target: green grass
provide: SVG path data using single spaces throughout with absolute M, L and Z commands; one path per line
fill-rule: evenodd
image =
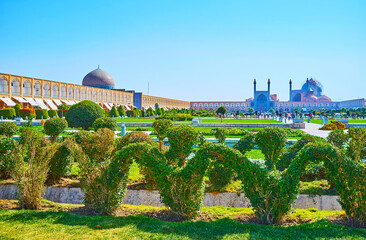
M 248 119 L 242 118 L 244 119 L 224 118 L 226 119 L 222 119 L 222 121 L 224 123 L 281 123 L 277 121 L 272 119 Z M 221 120 L 221 119 L 217 118 L 218 119 L 210 118 L 202 118 L 202 123 L 221 123 Z
M 366 119 L 349 119 L 349 123 L 366 123 Z
M 327 218 L 333 216 L 338 216 L 340 212 L 309 210 L 298 210 L 289 217 L 296 220 L 301 219 L 312 222 L 299 225 L 293 225 L 285 227 L 264 225 L 249 223 L 242 223 L 236 220 L 235 216 L 249 216 L 252 210 L 243 208 L 205 207 L 201 210 L 207 215 L 220 215 L 218 219 L 210 222 L 204 221 L 166 222 L 139 214 L 132 215 L 125 217 L 101 216 L 84 216 L 62 211 L 1 210 L 0 211 L 0 239 L 76 239 L 364 239 L 366 235 L 366 229 L 358 229 L 332 223 Z M 131 210 L 140 209 L 147 211 L 153 211 L 159 208 L 141 206 L 125 206 Z

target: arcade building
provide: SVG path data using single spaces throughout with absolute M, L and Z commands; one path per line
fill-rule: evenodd
M 255 78 L 253 83 L 254 91 L 254 97 L 247 99 L 244 101 L 195 101 L 190 103 L 192 109 L 201 110 L 199 109 L 208 110 L 217 110 L 218 107 L 223 106 L 227 109 L 228 112 L 247 112 L 248 108 L 252 108 L 256 111 L 264 113 L 269 111 L 271 108 L 279 112 L 292 112 L 299 108 L 301 110 L 306 112 L 306 111 L 322 109 L 338 109 L 347 108 L 345 109 L 366 107 L 366 103 L 365 98 L 342 101 L 333 101 L 327 96 L 323 94 L 323 87 L 320 82 L 312 78 L 308 78 L 300 89 L 294 90 L 292 88 L 292 80 L 289 81 L 289 101 L 281 101 L 277 98 L 277 94 L 271 94 L 270 89 L 271 83 L 269 78 L 267 82 L 267 90 L 257 90 L 257 82 Z
M 136 107 L 140 110 L 146 110 L 150 107 L 155 109 L 155 103 L 166 110 L 174 108 L 180 109 L 190 107 L 190 102 L 153 96 L 145 95 L 143 93 L 132 90 L 121 89 L 117 89 L 115 85 L 115 81 L 112 76 L 98 67 L 98 68 L 88 73 L 82 80 L 82 85 L 72 84 L 10 74 L 0 73 L 0 108 L 13 107 L 18 103 L 24 108 L 34 108 L 51 109 L 56 110 L 58 105 L 64 104 L 68 105 L 72 105 L 83 100 L 91 100 L 97 103 L 106 110 L 110 110 L 113 106 L 117 107 L 121 105 L 128 111 Z

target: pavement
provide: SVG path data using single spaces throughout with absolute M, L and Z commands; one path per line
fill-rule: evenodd
M 305 129 L 300 129 L 303 131 L 307 133 L 312 135 L 321 137 L 325 138 L 329 135 L 330 131 L 324 130 L 320 130 L 318 129 L 324 125 L 317 124 L 311 123 L 309 123 L 305 122 Z

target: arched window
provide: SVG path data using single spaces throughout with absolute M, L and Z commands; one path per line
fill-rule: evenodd
M 204 107 L 208 107 L 208 104 L 206 103 L 205 102 Z
M 245 103 L 242 103 L 241 106 L 244 107 L 245 107 Z
M 68 98 L 74 99 L 72 98 L 74 98 L 74 94 L 73 87 L 71 86 L 69 86 L 68 91 Z
M 110 103 L 111 99 L 111 94 L 112 93 L 108 92 L 108 100 Z
M 202 103 L 199 103 L 199 107 L 202 107 Z
M 81 90 L 81 99 L 84 100 L 86 99 L 86 92 L 84 88 Z
M 192 105 L 195 107 L 197 107 L 197 104 L 195 103 Z
M 92 95 L 91 90 L 88 90 L 87 93 L 87 98 L 88 100 L 92 100 Z
M 11 83 L 12 89 L 12 94 L 20 94 L 20 81 L 16 78 L 12 80 L 12 85 Z
M 52 97 L 57 98 L 59 98 L 59 88 L 57 84 L 54 84 L 52 88 Z
M 41 96 L 42 92 L 41 94 L 41 88 L 42 88 L 40 83 L 38 82 L 37 81 L 34 85 L 34 95 L 37 96 Z
M 229 107 L 229 104 L 227 103 L 226 102 L 225 107 Z
M 77 88 L 75 88 L 75 99 L 80 99 L 80 90 L 77 86 Z
M 107 92 L 104 92 L 103 96 L 104 94 L 103 98 L 103 101 L 107 101 Z
M 29 80 L 25 80 L 23 83 L 23 95 L 29 95 L 33 94 L 31 92 L 31 84 Z
M 61 98 L 66 98 L 66 93 L 67 95 L 66 91 L 66 87 L 67 86 L 63 85 L 61 87 Z
M 215 107 L 218 107 L 218 103 L 215 103 Z
M 1 77 L 0 80 L 0 93 L 8 93 L 8 81 L 5 77 Z
M 102 93 L 100 90 L 98 93 L 98 101 L 102 101 L 103 100 L 102 97 Z
M 224 106 L 224 104 L 222 103 L 220 103 L 220 106 Z
M 208 105 L 211 107 L 213 107 L 213 104 L 211 103 Z
M 49 83 L 45 83 L 43 88 L 44 90 L 44 96 L 49 97 L 50 97 L 51 92 L 50 85 Z
M 93 101 L 97 101 L 97 93 L 94 89 L 93 94 Z

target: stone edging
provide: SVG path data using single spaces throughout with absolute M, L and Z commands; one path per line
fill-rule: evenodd
M 320 210 L 342 210 L 340 205 L 337 200 L 339 196 L 331 196 L 327 195 L 319 196 L 320 195 L 312 196 L 305 194 L 299 194 L 297 199 L 293 205 L 293 207 L 302 209 L 313 208 Z M 226 192 L 224 193 L 206 193 L 203 202 L 203 206 L 213 206 L 236 207 L 249 207 L 249 199 L 245 198 L 244 194 Z M 83 200 L 84 195 L 80 188 L 54 187 L 47 187 L 44 198 L 53 202 L 75 204 L 81 204 Z M 158 191 L 140 190 L 128 190 L 123 204 L 158 206 L 163 206 L 160 200 L 160 196 Z M 0 185 L 0 199 L 16 200 L 16 196 L 17 188 L 15 184 L 7 184 L 5 185 Z

